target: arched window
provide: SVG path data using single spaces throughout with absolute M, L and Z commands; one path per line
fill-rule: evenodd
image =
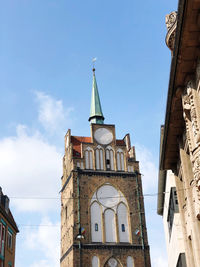
M 95 149 L 96 159 L 96 169 L 98 170 L 102 170 L 104 169 L 103 162 L 103 150 L 101 146 L 97 146 L 96 151 Z
M 92 261 L 92 267 L 99 267 L 99 258 L 97 256 L 93 256 Z
M 107 243 L 116 242 L 130 242 L 131 238 L 131 232 L 130 227 L 128 222 L 129 222 L 128 204 L 123 194 L 112 185 L 109 183 L 105 183 L 96 190 L 92 197 L 91 202 L 91 231 L 92 237 L 91 235 L 92 242 L 109 242 Z M 116 226 L 116 219 L 118 222 L 119 227 Z M 104 217 L 104 224 L 102 224 L 102 220 Z M 119 239 L 116 237 L 119 236 Z
M 134 170 L 133 166 L 129 165 L 128 166 L 128 172 L 134 172 Z
M 128 256 L 127 259 L 127 267 L 135 267 L 133 258 L 130 256 Z
M 88 169 L 93 169 L 93 160 L 92 149 L 89 147 L 87 147 L 85 151 L 85 168 Z
M 92 242 L 102 242 L 102 213 L 100 205 L 99 205 L 96 201 L 92 203 L 91 208 L 91 228 L 92 238 Z
M 113 150 L 111 146 L 108 146 L 106 149 L 106 169 L 109 170 L 114 170 L 114 154 Z
M 117 169 L 120 171 L 124 171 L 124 154 L 122 149 L 118 149 L 117 152 Z
M 104 214 L 105 220 L 105 232 L 106 242 L 116 242 L 116 230 L 115 215 L 114 211 L 111 209 L 107 209 Z
M 121 203 L 118 206 L 117 210 L 118 224 L 119 240 L 121 242 L 130 242 L 129 235 L 128 218 L 127 208 L 125 204 Z
M 118 260 L 113 257 L 111 257 L 106 263 L 104 266 L 105 267 L 117 267 L 122 266 L 118 264 L 120 263 L 117 261 Z

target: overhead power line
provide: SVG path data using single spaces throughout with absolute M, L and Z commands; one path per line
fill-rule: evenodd
M 8 198 L 13 199 L 36 199 L 40 200 L 42 199 L 47 200 L 51 200 L 56 199 L 54 200 L 67 199 L 76 199 L 79 197 L 50 197 L 34 196 L 11 196 Z M 165 191 L 167 192 L 157 193 L 147 193 L 140 196 L 141 198 L 146 197 L 155 197 L 159 195 L 165 194 L 169 194 L 171 192 L 169 191 Z M 123 198 L 124 196 L 116 196 L 111 197 L 99 197 L 99 199 L 106 199 Z M 190 189 L 191 189 L 195 186 L 192 186 L 188 188 L 184 188 L 182 189 L 176 190 L 178 193 L 178 191 L 182 191 Z M 91 199 L 93 198 L 85 197 L 80 197 L 80 199 Z M 132 199 L 132 196 L 131 197 Z

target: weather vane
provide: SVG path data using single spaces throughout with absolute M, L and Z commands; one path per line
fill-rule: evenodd
M 97 59 L 96 57 L 92 59 L 93 67 L 93 71 L 95 71 L 95 63 Z

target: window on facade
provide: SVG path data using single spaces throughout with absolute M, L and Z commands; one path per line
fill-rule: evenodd
M 95 230 L 97 233 L 98 229 L 98 223 L 95 223 Z
M 180 254 L 179 255 L 178 261 L 176 267 L 187 267 L 186 264 L 185 253 L 182 253 Z
M 11 234 L 8 230 L 7 241 L 7 245 L 9 249 L 12 249 L 13 237 L 12 232 Z
M 106 169 L 109 170 L 114 170 L 114 154 L 113 150 L 111 146 L 108 146 L 106 149 Z
M 91 200 L 91 224 L 92 242 L 102 242 L 102 236 L 105 236 L 105 242 L 111 243 L 112 242 L 117 242 L 117 232 L 119 237 L 119 242 L 123 242 L 127 243 L 131 241 L 130 232 L 131 234 L 130 227 L 128 221 L 129 215 L 127 202 L 122 193 L 109 183 L 106 183 L 97 189 L 93 196 Z M 102 226 L 102 220 L 104 217 L 104 222 Z M 115 223 L 117 218 L 118 224 Z M 98 229 L 98 231 L 95 230 Z
M 121 224 L 121 231 L 124 232 L 125 232 L 125 225 L 123 224 Z
M 173 187 L 171 189 L 169 203 L 167 222 L 168 221 L 169 234 L 171 237 L 172 228 L 173 224 L 174 216 L 175 213 L 179 212 L 178 207 L 178 203 L 176 189 L 177 188 Z
M 117 267 L 122 265 L 120 264 L 119 263 L 116 258 L 112 257 L 106 262 L 107 263 L 103 266 L 106 267 L 104 266 L 108 267 L 106 266 L 113 267 Z
M 134 267 L 135 265 L 134 266 L 134 261 L 132 257 L 130 256 L 128 256 L 127 259 L 127 267 Z
M 102 211 L 101 207 L 97 201 L 94 201 L 91 206 L 90 213 L 91 211 L 91 226 L 92 242 L 102 242 Z
M 127 208 L 125 204 L 121 202 L 118 206 L 117 208 L 117 212 L 119 233 L 119 241 L 122 242 L 130 242 L 129 233 L 127 229 L 128 229 L 128 213 Z
M 95 149 L 96 159 L 96 169 L 98 170 L 102 170 L 104 169 L 103 162 L 103 148 L 102 150 L 101 146 L 97 146 L 96 151 Z
M 105 220 L 105 232 L 106 242 L 116 242 L 116 229 L 115 214 L 113 210 L 111 209 L 107 209 L 104 214 Z
M 130 166 L 129 164 L 128 168 L 128 172 L 134 172 L 134 170 L 133 166 Z
M 85 154 L 85 168 L 88 169 L 93 169 L 93 159 L 92 150 L 89 146 L 87 149 L 86 147 Z
M 92 261 L 92 267 L 99 267 L 99 258 L 97 256 L 93 256 Z
M 1 222 L 0 225 L 0 255 L 4 256 L 4 252 L 5 240 L 5 227 Z
M 120 171 L 124 171 L 124 154 L 122 149 L 118 149 L 117 152 L 117 170 Z

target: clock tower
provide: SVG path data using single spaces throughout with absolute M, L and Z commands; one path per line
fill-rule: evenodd
M 136 159 L 135 152 L 135 148 L 131 146 L 130 137 L 127 133 L 123 139 L 116 139 L 115 125 L 109 124 L 104 124 L 104 119 L 99 96 L 95 74 L 95 69 L 93 69 L 93 82 L 92 91 L 91 108 L 89 120 L 91 124 L 91 137 L 75 136 L 71 135 L 71 130 L 69 129 L 65 137 L 65 154 L 63 160 L 63 170 L 61 194 L 61 252 L 60 267 L 67 267 L 150 267 L 150 257 L 146 226 L 142 188 L 141 175 L 139 169 L 139 163 Z

